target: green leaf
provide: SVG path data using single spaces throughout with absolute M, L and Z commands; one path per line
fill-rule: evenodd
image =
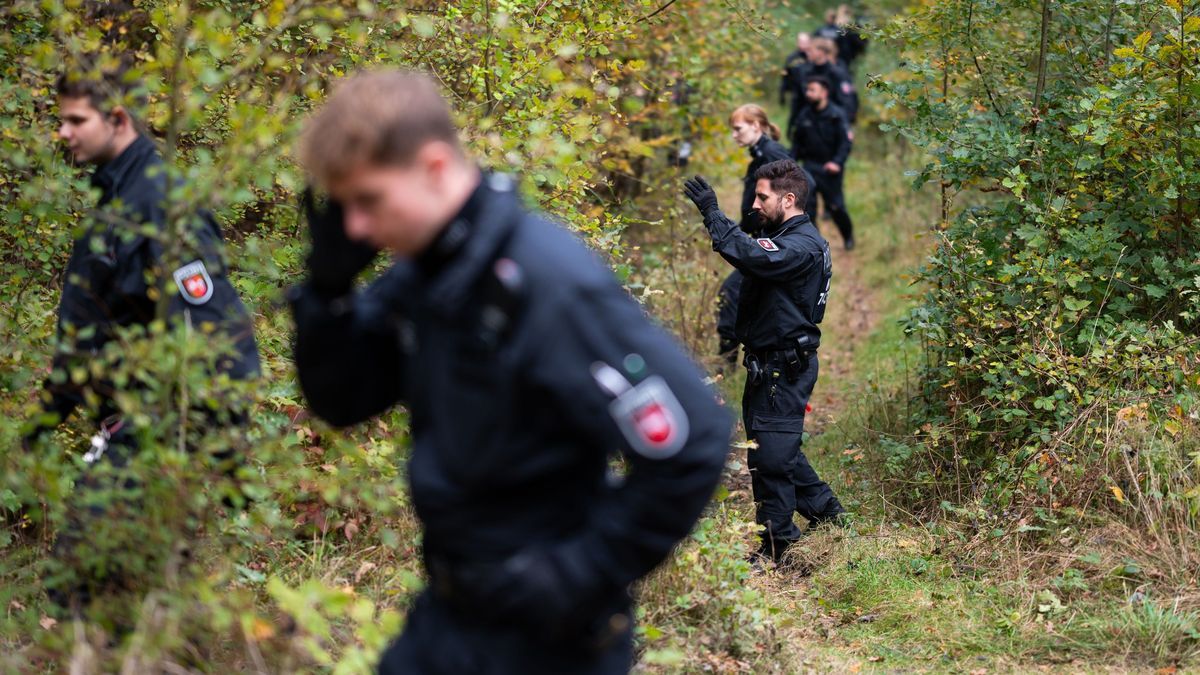
M 1070 311 L 1077 312 L 1082 310 L 1092 304 L 1091 300 L 1080 299 L 1070 296 L 1068 296 L 1063 299 L 1064 306 Z

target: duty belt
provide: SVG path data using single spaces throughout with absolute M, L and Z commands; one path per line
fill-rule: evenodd
M 746 350 L 746 355 L 744 361 L 751 384 L 758 385 L 768 374 L 767 365 L 772 362 L 782 362 L 784 366 L 783 370 L 789 382 L 796 382 L 802 373 L 808 369 L 811 358 L 816 352 L 816 347 L 809 337 L 805 336 L 795 340 L 795 347 L 776 350 Z

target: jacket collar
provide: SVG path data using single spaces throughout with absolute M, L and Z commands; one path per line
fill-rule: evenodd
M 494 259 L 506 243 L 519 222 L 521 210 L 513 179 L 505 174 L 485 174 L 479 185 L 461 210 L 444 229 L 432 246 L 414 261 L 415 267 L 426 275 L 424 296 L 433 308 L 447 315 L 455 313 L 464 303 L 475 282 Z
M 749 152 L 753 158 L 758 159 L 764 155 L 767 145 L 771 140 L 768 134 L 764 132 L 758 141 L 753 145 L 749 147 Z
M 787 220 L 772 230 L 768 230 L 765 226 L 762 231 L 763 235 L 769 238 L 776 238 L 812 222 L 808 214 L 800 214 Z
M 149 159 L 156 156 L 156 149 L 154 143 L 144 135 L 139 134 L 137 138 L 123 151 L 115 158 L 97 168 L 91 178 L 92 185 L 101 189 L 103 193 L 102 201 L 112 196 L 127 180 L 131 171 L 142 165 Z

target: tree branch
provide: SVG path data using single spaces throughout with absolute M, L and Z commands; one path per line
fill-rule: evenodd
M 669 0 L 653 12 L 643 17 L 639 20 L 639 23 L 647 21 L 653 18 L 663 12 L 674 4 L 678 0 Z

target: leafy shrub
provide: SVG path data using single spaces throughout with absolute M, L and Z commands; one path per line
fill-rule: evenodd
M 1200 260 L 1195 255 L 1200 207 L 1192 197 L 1197 189 L 1197 89 L 1191 65 L 1200 53 L 1200 21 L 1181 3 L 1073 3 L 1066 12 L 1052 3 L 978 2 L 967 0 L 921 4 L 886 30 L 905 44 L 906 72 L 877 84 L 906 112 L 893 127 L 928 152 L 931 159 L 915 182 L 939 181 L 943 197 L 937 244 L 920 274 L 925 294 L 907 319 L 907 330 L 921 340 L 926 355 L 912 440 L 887 446 L 880 468 L 909 503 L 928 510 L 944 503 L 979 505 L 978 519 L 1003 527 L 1025 515 L 1052 523 L 1058 511 L 1079 513 L 1098 504 L 1116 512 L 1125 498 L 1142 500 L 1150 485 L 1180 514 L 1187 514 L 1197 478 L 1188 455 L 1195 405 Z M 1171 473 L 1146 466 L 1122 472 L 1121 417 L 1141 410 L 1140 442 L 1153 445 Z
M 5 670 L 49 669 L 70 659 L 104 670 L 172 670 L 189 667 L 253 670 L 362 672 L 398 626 L 399 611 L 420 588 L 419 530 L 402 484 L 408 417 L 399 409 L 349 432 L 333 432 L 306 414 L 290 368 L 290 322 L 281 293 L 300 276 L 306 239 L 293 204 L 302 179 L 288 155 L 301 122 L 331 81 L 354 69 L 381 66 L 420 67 L 439 77 L 458 112 L 466 144 L 484 166 L 521 175 L 524 196 L 566 222 L 628 278 L 631 270 L 622 236 L 629 223 L 652 223 L 653 206 L 631 206 L 632 197 L 663 194 L 677 173 L 665 161 L 673 142 L 714 129 L 746 82 L 722 73 L 745 70 L 762 48 L 733 7 L 689 0 L 664 5 L 649 0 L 408 2 L 301 2 L 17 0 L 0 9 L 0 148 L 7 160 L 0 169 L 0 457 L 0 601 L 10 610 L 0 622 L 0 665 Z M 79 456 L 94 431 L 83 420 L 67 425 L 34 457 L 17 452 L 19 432 L 52 350 L 53 315 L 70 238 L 86 223 L 94 199 L 83 176 L 63 161 L 54 141 L 54 80 L 64 65 L 83 55 L 131 55 L 149 103 L 142 120 L 163 151 L 170 174 L 186 179 L 170 194 L 172 245 L 187 236 L 187 214 L 199 206 L 213 210 L 227 235 L 234 283 L 253 311 L 265 373 L 254 391 L 228 391 L 204 376 L 203 362 L 221 350 L 221 342 L 156 324 L 151 339 L 135 331 L 87 368 L 148 383 L 120 402 L 143 431 L 142 452 L 128 469 L 136 495 L 100 494 L 110 508 L 126 503 L 129 518 L 106 518 L 94 534 L 93 564 L 136 568 L 119 613 L 106 603 L 79 630 L 53 619 L 41 596 L 43 581 L 79 571 L 47 556 L 83 468 Z M 252 399 L 251 424 L 227 433 L 178 413 L 183 393 L 195 400 Z M 240 448 L 247 459 L 234 477 L 201 459 L 204 449 Z M 673 95 L 685 82 L 692 92 L 685 106 Z M 248 498 L 227 506 L 232 491 Z

